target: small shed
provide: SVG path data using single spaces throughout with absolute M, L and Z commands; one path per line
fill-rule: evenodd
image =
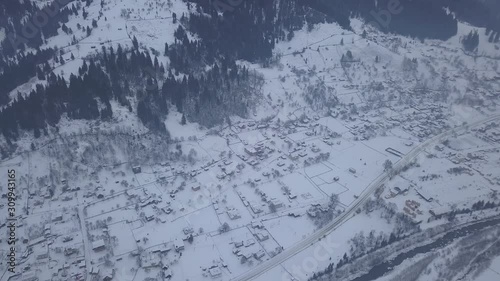
M 183 251 L 185 248 L 184 243 L 185 242 L 181 239 L 178 238 L 174 240 L 174 247 L 177 252 Z
M 141 170 L 141 166 L 135 166 L 131 168 L 133 169 L 132 170 L 134 173 L 135 174 L 141 173 L 142 169 Z
M 219 267 L 214 267 L 209 270 L 209 272 L 211 277 L 214 278 L 220 277 L 222 274 L 222 272 Z
M 104 249 L 105 248 L 105 244 L 104 240 L 100 239 L 101 240 L 94 241 L 92 244 L 92 249 L 95 251 L 100 251 Z

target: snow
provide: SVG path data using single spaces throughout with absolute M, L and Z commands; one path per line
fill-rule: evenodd
M 496 257 L 492 262 L 490 266 L 479 276 L 474 279 L 474 281 L 486 281 L 495 280 L 499 278 L 500 278 L 500 272 L 499 274 L 498 270 L 500 267 L 500 257 Z
M 382 232 L 386 233 L 391 231 L 391 226 L 387 224 L 384 220 L 378 218 L 376 213 L 372 213 L 370 217 L 362 216 L 355 216 L 348 221 L 333 232 L 329 234 L 321 240 L 283 263 L 283 265 L 296 280 L 304 281 L 311 277 L 313 273 L 327 267 L 329 263 L 336 262 L 341 259 L 344 253 L 349 253 L 349 241 L 353 236 L 353 230 L 369 232 L 373 230 L 377 233 Z M 293 280 L 289 275 L 283 274 L 283 279 L 278 280 Z M 264 276 L 255 280 L 266 280 Z
M 359 35 L 366 26 L 353 18 L 353 32 L 342 30 L 337 24 L 318 24 L 312 31 L 298 30 L 291 41 L 277 43 L 274 53 L 282 55 L 280 62 L 267 68 L 243 61 L 238 61 L 264 77 L 263 98 L 248 119 L 230 116 L 231 124 L 222 124 L 209 130 L 189 121 L 182 125 L 182 115 L 172 107 L 164 123 L 174 143 L 153 147 L 159 143 L 149 139 L 148 130 L 133 113 L 112 100 L 113 120 L 108 122 L 61 119 L 59 132 L 49 131 L 47 136 L 36 139 L 26 133 L 18 144 L 18 152 L 25 152 L 1 163 L 1 172 L 14 167 L 19 173 L 26 193 L 34 193 L 34 199 L 22 194 L 22 204 L 29 207 L 24 223 L 30 226 L 50 221 L 53 214 L 65 213 L 65 222 L 51 224 L 52 232 L 72 235 L 82 257 L 87 233 L 81 233 L 76 208 L 85 207 L 85 217 L 81 220 L 88 224 L 93 241 L 107 235 L 115 242 L 110 253 L 117 280 L 142 280 L 147 277 L 158 278 L 159 269 L 146 270 L 139 267 L 133 253 L 165 246 L 171 249 L 161 260 L 174 274 L 173 280 L 210 280 L 209 268 L 215 265 L 223 274 L 215 280 L 229 280 L 268 260 L 281 249 L 288 249 L 315 232 L 316 225 L 306 213 L 312 204 L 325 204 L 333 193 L 339 195 L 339 211 L 347 210 L 374 180 L 384 172 L 383 162 L 390 160 L 395 164 L 402 159 L 388 152 L 388 147 L 399 151 L 403 157 L 423 141 L 447 128 L 424 123 L 437 120 L 435 106 L 444 105 L 441 118 L 452 127 L 496 113 L 495 100 L 487 100 L 484 108 L 440 102 L 412 91 L 419 81 L 426 80 L 430 89 L 438 89 L 443 73 L 454 79 L 450 100 L 455 101 L 467 94 L 476 94 L 472 78 L 476 74 L 489 78 L 498 74 L 492 61 L 484 57 L 472 58 L 461 52 L 460 38 L 474 28 L 459 22 L 459 34 L 445 42 L 431 40 L 421 43 L 409 38 L 370 31 L 366 40 Z M 442 152 L 427 148 L 417 160 L 419 165 L 399 174 L 387 182 L 381 196 L 401 213 L 409 200 L 421 203 L 414 217 L 424 229 L 443 222 L 427 222 L 430 210 L 440 213 L 455 208 L 469 207 L 474 202 L 491 198 L 493 190 L 498 190 L 498 145 L 480 133 L 466 133 L 452 138 Z M 188 11 L 185 1 L 149 1 L 119 0 L 106 2 L 103 9 L 97 0 L 88 7 L 88 19 L 72 16 L 68 24 L 79 43 L 72 44 L 71 37 L 60 31 L 59 35 L 48 39 L 46 46 L 57 46 L 64 50 L 64 60 L 75 57 L 61 66 L 49 61 L 55 72 L 68 79 L 86 59 L 104 47 L 130 47 L 134 35 L 141 44 L 140 48 L 160 52 L 159 60 L 166 66 L 169 60 L 163 54 L 164 44 L 174 42 L 173 32 L 181 23 L 173 23 L 172 12 L 179 16 Z M 258 280 L 304 280 L 350 251 L 350 238 L 360 231 L 389 233 L 394 229 L 375 212 L 357 214 L 324 238 L 336 245 L 326 260 L 315 258 L 317 243 L 263 274 Z M 325 85 L 325 96 L 337 97 L 342 105 L 335 107 L 312 107 L 303 100 L 310 86 Z M 143 146 L 154 150 L 154 155 L 138 155 L 141 151 L 127 151 L 121 143 L 137 137 Z M 479 27 L 480 41 L 478 55 L 498 56 L 495 44 L 487 44 L 483 29 Z M 254 238 L 255 244 L 242 248 L 241 253 L 251 256 L 244 265 L 234 252 L 236 243 Z M 416 73 L 405 73 L 401 68 L 404 57 L 417 58 L 419 63 Z M 343 69 L 340 59 L 349 49 L 360 62 Z M 26 93 L 40 81 L 34 78 L 10 93 L 11 99 L 17 98 L 17 91 Z M 88 38 L 76 25 L 91 26 L 92 19 L 97 19 L 98 26 Z M 106 252 L 91 255 L 92 265 L 102 269 Z M 472 174 L 451 175 L 448 168 L 469 167 Z M 263 155 L 251 155 L 244 150 L 261 144 L 265 147 Z M 79 191 L 63 192 L 60 178 L 67 178 L 69 187 L 81 187 Z M 50 184 L 55 187 L 54 197 L 45 200 L 40 197 Z M 456 158 L 466 158 L 469 152 L 484 158 L 453 163 Z M 477 281 L 496 279 L 493 270 L 487 270 Z M 179 253 L 172 248 L 173 242 L 182 240 L 186 249 Z M 321 153 L 329 153 L 328 159 L 304 164 Z M 342 110 L 349 112 L 354 105 L 360 113 L 343 119 Z M 109 143 L 110 151 L 96 151 L 96 145 Z M 193 228 L 193 243 L 188 242 L 185 228 Z M 410 188 L 407 193 L 391 196 L 396 188 Z M 283 204 L 275 212 L 270 209 L 270 201 Z M 384 90 L 373 90 L 370 84 L 383 83 Z M 219 228 L 226 223 L 231 229 L 226 233 L 219 233 Z M 495 91 L 499 85 L 492 82 L 484 91 Z M 269 235 L 269 239 L 258 242 L 257 233 Z M 422 127 L 436 130 L 420 137 Z M 264 229 L 254 229 L 251 223 L 262 222 Z M 131 168 L 139 164 L 142 171 L 134 175 Z M 430 174 L 442 176 L 432 180 L 422 180 Z M 103 221 L 107 223 L 108 235 L 99 226 Z M 265 255 L 259 260 L 252 256 L 262 250 Z M 428 203 L 416 192 L 435 199 Z M 160 201 L 142 206 L 147 198 Z M 51 259 L 63 260 L 62 255 L 54 253 Z M 120 15 L 123 11 L 130 12 L 128 20 Z M 269 127 L 257 128 L 264 119 Z M 145 220 L 144 215 L 154 215 L 154 220 Z M 25 237 L 28 232 L 24 226 L 20 232 Z M 498 268 L 498 258 L 490 268 Z M 373 128 L 374 135 L 363 136 Z M 297 267 L 306 275 L 296 274 Z M 31 151 L 32 142 L 38 148 Z M 380 63 L 373 62 L 378 55 Z

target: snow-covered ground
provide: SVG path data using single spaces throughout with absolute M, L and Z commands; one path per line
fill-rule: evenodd
M 26 135 L 18 145 L 22 153 L 0 164 L 1 173 L 15 167 L 18 177 L 18 237 L 29 241 L 19 246 L 19 261 L 33 266 L 25 272 L 36 272 L 41 280 L 48 280 L 55 274 L 60 278 L 85 274 L 85 263 L 104 272 L 114 268 L 115 280 L 141 280 L 172 274 L 172 280 L 230 280 L 289 248 L 317 230 L 315 212 L 327 213 L 330 196 L 338 195 L 337 212 L 348 210 L 368 185 L 384 172 L 384 163 L 388 160 L 395 164 L 421 142 L 456 125 L 499 113 L 497 106 L 500 91 L 498 61 L 483 56 L 499 56 L 494 44 L 488 44 L 481 28 L 479 57 L 473 58 L 461 52 L 459 39 L 473 28 L 460 22 L 458 35 L 445 42 L 423 41 L 378 32 L 353 19 L 353 32 L 342 30 L 337 24 L 319 24 L 311 31 L 299 30 L 291 41 L 277 43 L 274 53 L 281 56 L 278 64 L 267 67 L 239 61 L 264 76 L 264 99 L 247 121 L 231 116 L 232 125 L 207 129 L 193 123 L 181 124 L 182 115 L 172 109 L 164 124 L 176 143 L 170 144 L 150 134 L 135 116 L 113 101 L 113 122 L 93 122 L 62 119 L 59 132 L 37 139 Z M 478 200 L 489 200 L 500 188 L 499 161 L 499 127 L 459 135 L 421 154 L 415 166 L 391 179 L 380 196 L 425 228 L 444 222 L 428 221 L 432 211 L 438 214 L 454 209 L 469 207 Z M 66 77 L 76 72 L 84 59 L 105 47 L 131 46 L 135 35 L 143 48 L 160 52 L 159 60 L 166 65 L 169 59 L 162 55 L 164 44 L 174 42 L 173 32 L 180 23 L 173 23 L 172 13 L 179 15 L 188 11 L 184 1 L 156 1 L 114 0 L 105 2 L 103 9 L 97 0 L 87 8 L 89 18 L 71 17 L 67 26 L 73 30 L 77 43 L 64 33 L 49 39 L 46 46 L 62 48 L 67 61 L 63 66 L 51 61 L 55 72 Z M 257 280 L 306 280 L 350 251 L 352 237 L 361 231 L 391 234 L 394 226 L 382 219 L 377 210 L 369 214 L 360 213 L 323 238 L 335 247 L 323 249 L 316 244 L 262 275 Z M 85 236 L 92 242 L 103 241 L 105 246 L 91 250 L 90 261 L 84 256 Z M 495 280 L 498 258 L 476 281 Z M 476 107 L 454 103 L 475 96 L 484 99 L 484 106 Z M 11 98 L 34 87 L 38 79 L 34 79 L 12 91 Z M 84 207 L 88 233 L 82 233 L 77 210 Z M 99 23 L 90 36 L 76 27 L 91 25 L 93 18 Z M 349 50 L 355 61 L 343 66 L 339 60 Z M 418 59 L 418 67 L 407 67 L 405 58 Z M 314 89 L 322 93 L 320 99 L 310 103 Z M 409 201 L 420 204 L 413 210 L 406 210 Z M 448 171 L 453 168 L 464 168 L 459 176 Z M 327 251 L 329 258 L 317 257 L 319 251 Z M 364 29 L 369 31 L 366 39 L 360 35 Z M 3 222 L 7 212 L 3 210 L 0 214 Z M 7 265 L 0 262 L 0 273 Z M 0 251 L 7 251 L 3 242 Z M 41 242 L 30 245 L 36 238 Z

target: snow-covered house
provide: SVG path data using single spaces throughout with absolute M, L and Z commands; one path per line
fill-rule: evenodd
M 209 273 L 212 278 L 216 278 L 221 276 L 222 274 L 222 272 L 220 268 L 218 267 L 214 267 L 209 269 Z
M 95 251 L 100 251 L 104 249 L 105 248 L 105 244 L 104 240 L 100 239 L 101 240 L 94 241 L 92 244 L 92 249 Z
M 183 251 L 185 248 L 184 243 L 185 242 L 181 239 L 178 238 L 174 240 L 174 249 L 178 252 Z

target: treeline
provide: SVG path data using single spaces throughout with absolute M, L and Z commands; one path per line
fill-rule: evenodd
M 338 264 L 330 263 L 323 271 L 315 272 L 309 281 L 317 280 L 321 277 L 326 276 L 331 276 L 335 269 L 339 269 L 345 265 L 349 264 L 361 257 L 374 252 L 379 249 L 383 248 L 390 245 L 407 238 L 411 235 L 400 235 L 393 233 L 390 234 L 388 238 L 382 233 L 376 238 L 374 234 L 374 230 L 365 238 L 361 231 L 360 235 L 356 235 L 352 240 L 355 244 L 351 248 L 351 258 L 346 252 L 343 256 L 337 263 Z M 361 237 L 361 242 L 355 242 L 357 236 Z M 372 243 L 372 247 L 367 248 L 365 244 Z
M 411 0 L 400 0 L 402 9 L 401 13 L 397 15 L 393 15 L 388 28 L 390 32 L 394 32 L 402 35 L 409 36 L 421 39 L 435 39 L 446 40 L 457 34 L 458 29 L 458 25 L 457 21 L 452 14 L 448 14 L 442 5 L 433 0 L 421 0 L 417 1 Z M 379 9 L 386 9 L 389 7 L 391 0 L 383 0 L 381 1 L 377 1 Z
M 56 126 L 63 114 L 72 119 L 100 120 L 109 120 L 113 115 L 110 101 L 115 100 L 132 111 L 132 106 L 127 97 L 137 96 L 142 102 L 149 100 L 148 105 L 160 105 L 155 98 L 150 96 L 156 91 L 141 91 L 149 87 L 147 83 L 152 83 L 156 72 L 152 71 L 153 77 L 146 76 L 145 69 L 153 69 L 155 65 L 149 54 L 144 52 L 132 51 L 130 55 L 125 54 L 120 45 L 115 55 L 113 48 L 107 50 L 103 47 L 103 54 L 88 63 L 84 62 L 76 75 L 72 74 L 67 82 L 64 78 L 51 73 L 43 76 L 47 81 L 46 85 L 39 85 L 25 97 L 21 95 L 15 101 L 0 112 L 0 128 L 2 133 L 9 142 L 18 139 L 20 130 L 34 131 L 34 137 L 39 137 L 41 132 L 45 130 L 47 126 Z M 138 110 L 140 118 L 147 126 L 166 133 L 165 125 L 160 121 L 158 114 L 152 115 L 144 112 L 144 107 L 141 103 Z M 130 76 L 124 77 L 125 73 Z
M 221 122 L 231 115 L 246 116 L 259 93 L 262 80 L 254 74 L 236 64 L 236 60 L 242 58 L 254 61 L 269 58 L 276 39 L 273 33 L 273 20 L 262 16 L 264 6 L 255 1 L 240 13 L 243 24 L 251 30 L 252 39 L 235 44 L 230 37 L 237 33 L 242 34 L 235 17 L 224 18 L 217 16 L 212 6 L 204 6 L 219 18 L 212 20 L 205 14 L 191 19 L 183 18 L 189 28 L 195 29 L 204 40 L 190 41 L 182 27 L 175 32 L 176 43 L 171 46 L 166 45 L 165 54 L 169 56 L 171 63 L 169 72 L 146 52 L 140 52 L 137 40 L 133 40 L 134 49 L 125 51 L 120 47 L 116 50 L 103 48 L 102 53 L 89 62 L 83 64 L 76 75 L 71 75 L 69 81 L 52 73 L 45 73 L 48 69 L 45 64 L 33 67 L 18 77 L 23 81 L 12 82 L 9 89 L 36 75 L 41 79 L 47 79 L 46 85 L 39 85 L 28 95 L 19 97 L 10 105 L 0 112 L 0 129 L 8 141 L 17 140 L 20 130 L 32 131 L 37 138 L 47 126 L 55 126 L 64 113 L 71 119 L 104 120 L 111 118 L 113 113 L 110 101 L 115 100 L 132 111 L 137 110 L 137 115 L 146 126 L 157 131 L 166 132 L 163 121 L 168 113 L 169 104 L 173 104 L 187 118 L 207 126 L 212 126 Z M 18 65 L 8 65 L 10 76 L 28 67 L 24 61 L 34 61 L 30 54 L 27 59 L 20 60 Z M 211 29 L 205 29 L 201 26 L 209 26 L 213 29 L 221 28 L 215 36 L 223 41 L 216 43 L 211 39 Z M 270 29 L 263 32 L 263 25 Z M 47 53 L 45 60 L 50 56 L 58 57 Z M 258 22 L 258 28 L 252 24 Z M 181 73 L 193 73 L 188 76 Z M 231 44 L 227 48 L 223 44 Z
M 162 89 L 162 95 L 190 120 L 209 126 L 222 122 L 226 117 L 233 115 L 246 116 L 259 93 L 262 80 L 245 68 L 237 65 L 236 61 L 240 59 L 267 65 L 272 57 L 275 44 L 279 41 L 292 39 L 295 31 L 303 28 L 307 24 L 310 29 L 314 24 L 330 20 L 327 16 L 312 9 L 299 0 L 287 1 L 282 0 L 276 1 L 249 0 L 243 2 L 233 10 L 220 14 L 215 5 L 211 1 L 191 0 L 191 14 L 173 17 L 173 21 L 182 23 L 174 33 L 175 41 L 172 45 L 165 44 L 164 54 L 170 58 L 169 73 Z M 187 34 L 188 31 L 196 34 L 199 39 L 190 40 Z M 181 73 L 189 73 L 190 75 L 182 77 Z
M 50 71 L 50 67 L 47 62 L 50 59 L 54 56 L 55 50 L 51 48 L 46 48 L 48 49 L 39 50 L 34 53 L 30 52 L 26 54 L 18 54 L 15 59 L 15 62 L 9 61 L 5 61 L 0 57 L 0 106 L 5 104 L 10 101 L 8 94 L 17 87 L 29 81 L 33 77 L 42 71 L 46 74 Z
M 341 20 L 339 24 L 344 27 L 350 25 L 350 17 L 359 17 L 364 19 L 367 23 L 374 22 L 384 32 L 390 32 L 421 39 L 438 39 L 445 40 L 457 34 L 457 21 L 452 14 L 447 14 L 444 8 L 444 3 L 432 0 L 399 0 L 398 14 L 390 14 L 388 8 L 393 0 L 312 0 L 314 1 L 306 1 L 313 7 L 330 14 L 333 17 Z M 391 15 L 388 19 L 386 15 L 377 17 L 383 13 Z
M 244 48 L 250 40 L 255 40 L 251 33 L 255 30 L 257 35 L 269 35 L 262 32 L 273 30 L 273 37 L 283 40 L 289 33 L 301 28 L 305 23 L 309 24 L 322 21 L 336 22 L 345 29 L 350 30 L 350 19 L 354 17 L 361 17 L 367 22 L 375 22 L 383 32 L 390 32 L 421 39 L 435 39 L 446 40 L 457 34 L 458 20 L 466 21 L 474 25 L 487 28 L 493 31 L 492 41 L 500 30 L 500 2 L 493 0 L 454 1 L 450 0 L 399 0 L 396 9 L 401 11 L 390 15 L 389 8 L 394 6 L 392 0 L 296 0 L 292 1 L 284 0 L 271 1 L 255 0 L 246 0 L 232 10 L 224 13 L 223 20 L 218 23 L 211 21 L 209 25 L 196 25 L 202 29 L 213 30 L 230 35 L 237 42 L 226 42 L 223 37 L 208 37 L 217 38 L 216 43 L 221 43 L 231 47 L 236 44 L 240 44 L 241 53 L 248 51 Z M 199 5 L 199 10 L 213 18 L 216 11 L 213 1 L 189 0 Z M 391 18 L 376 17 L 383 12 L 389 13 Z M 252 54 L 250 49 L 246 56 L 253 57 L 259 54 Z M 268 24 L 275 21 L 274 29 Z M 312 12 L 309 8 L 313 8 L 317 13 Z M 255 20 L 254 24 L 246 19 Z M 230 32 L 231 28 L 237 32 Z M 454 13 L 448 13 L 447 9 Z M 238 32 L 242 29 L 246 32 Z M 202 13 L 197 15 L 203 17 Z M 198 30 L 203 34 L 203 30 Z
M 164 82 L 165 69 L 155 56 L 154 60 L 148 52 L 142 52 L 135 49 L 124 51 L 120 45 L 115 53 L 114 48 L 103 49 L 101 55 L 88 62 L 84 62 L 76 75 L 72 74 L 68 81 L 52 73 L 46 75 L 47 85 L 39 85 L 26 97 L 20 96 L 0 112 L 0 129 L 5 138 L 10 141 L 18 139 L 20 130 L 33 131 L 35 137 L 39 137 L 48 125 L 55 126 L 64 113 L 71 119 L 102 120 L 109 120 L 113 115 L 110 101 L 115 100 L 133 112 L 136 103 L 137 114 L 141 121 L 151 129 L 166 133 L 166 129 L 163 121 L 168 113 L 169 104 L 173 104 L 190 119 L 209 126 L 222 122 L 226 116 L 235 114 L 245 116 L 255 95 L 254 87 L 261 82 L 245 68 L 239 67 L 233 62 L 214 63 L 213 68 L 198 76 L 190 75 L 181 75 L 177 78 L 170 70 Z M 158 82 L 163 82 L 162 88 Z
M 206 126 L 211 127 L 222 122 L 231 115 L 237 115 L 241 117 L 247 117 L 249 111 L 255 103 L 255 101 L 260 95 L 260 87 L 262 83 L 262 79 L 253 73 L 251 75 L 246 67 L 240 67 L 236 65 L 234 61 L 226 61 L 222 60 L 221 66 L 215 62 L 212 68 L 204 73 L 197 76 L 191 74 L 178 79 L 170 71 L 161 91 L 163 98 L 176 106 L 178 111 L 185 114 L 188 119 Z
M 475 31 L 472 31 L 467 35 L 462 38 L 461 37 L 461 42 L 465 50 L 472 52 L 476 50 L 479 44 L 479 35 L 477 30 L 473 30 Z
M 82 76 L 71 75 L 69 83 L 62 76 L 57 76 L 53 73 L 48 75 L 46 85 L 37 84 L 35 91 L 33 89 L 27 97 L 21 95 L 13 102 L 0 112 L 0 128 L 2 133 L 8 142 L 16 140 L 19 136 L 20 130 L 33 131 L 35 137 L 39 137 L 41 132 L 45 132 L 48 125 L 55 126 L 59 121 L 65 112 L 69 117 L 75 119 L 93 119 L 100 118 L 105 120 L 112 116 L 110 101 L 111 95 L 111 89 L 107 76 L 98 64 L 92 61 L 88 66 L 85 62 L 81 68 Z
M 453 221 L 457 215 L 467 214 L 471 214 L 472 212 L 477 211 L 485 210 L 500 207 L 500 203 L 497 203 L 489 201 L 485 202 L 484 200 L 480 200 L 473 204 L 472 207 L 468 208 L 457 209 L 452 211 L 440 214 L 435 214 L 430 219 L 429 217 L 428 222 L 439 219 L 446 218 L 450 221 Z
M 301 3 L 310 7 L 319 12 L 324 13 L 331 19 L 340 25 L 344 29 L 351 30 L 350 20 L 352 16 L 362 15 L 366 13 L 362 9 L 367 9 L 368 5 L 365 5 L 367 1 L 351 0 L 353 1 L 335 0 L 300 0 Z
M 479 34 L 477 30 L 477 29 L 471 31 L 466 35 L 461 38 L 461 42 L 463 46 L 465 51 L 472 52 L 477 51 L 479 44 Z M 486 31 L 485 35 L 488 36 L 488 42 L 493 43 L 498 43 L 500 40 L 500 31 L 496 31 L 489 28 L 487 28 Z
M 191 13 L 185 21 L 190 31 L 196 33 L 205 45 L 206 50 L 203 50 L 209 65 L 214 58 L 224 57 L 236 59 L 242 59 L 252 62 L 264 61 L 272 56 L 272 51 L 276 42 L 280 40 L 290 40 L 293 36 L 293 32 L 303 28 L 306 23 L 311 25 L 328 20 L 326 16 L 304 5 L 304 1 L 294 0 L 279 0 L 275 1 L 253 0 L 244 1 L 232 11 L 227 11 L 223 15 L 219 15 L 217 8 L 211 1 L 199 0 L 189 0 L 196 5 L 196 12 Z
M 235 9 L 232 13 L 227 13 L 222 16 L 218 16 L 217 11 L 213 5 L 208 1 L 202 1 L 203 4 L 198 4 L 205 13 L 201 14 L 191 13 L 187 22 L 190 31 L 195 33 L 200 37 L 203 46 L 201 55 L 206 59 L 208 64 L 213 63 L 215 59 L 222 57 L 240 58 L 250 61 L 258 61 L 271 57 L 275 42 L 275 35 L 271 24 L 275 14 L 272 1 L 268 1 L 269 5 L 260 6 L 257 1 L 245 1 L 241 4 L 241 8 Z M 266 6 L 270 8 L 267 10 L 263 9 Z M 185 41 L 181 43 L 185 45 Z
M 33 2 L 29 0 L 20 1 L 16 0 L 12 1 L 0 1 L 0 28 L 4 28 L 6 36 L 0 45 L 4 57 L 15 55 L 18 50 L 23 50 L 27 47 L 33 48 L 37 48 L 41 46 L 47 38 L 57 35 L 57 31 L 63 24 L 68 22 L 68 17 L 73 14 L 78 14 L 78 8 L 74 4 L 70 5 L 71 0 L 53 0 L 45 7 L 41 8 Z M 88 3 L 93 2 L 89 0 Z M 81 2 L 76 1 L 77 4 Z
M 459 20 L 468 22 L 473 25 L 479 27 L 485 27 L 493 31 L 494 34 L 500 34 L 500 1 L 496 0 L 479 0 L 463 1 L 445 0 L 441 0 L 444 7 L 449 7 L 450 11 L 454 12 L 456 16 Z

